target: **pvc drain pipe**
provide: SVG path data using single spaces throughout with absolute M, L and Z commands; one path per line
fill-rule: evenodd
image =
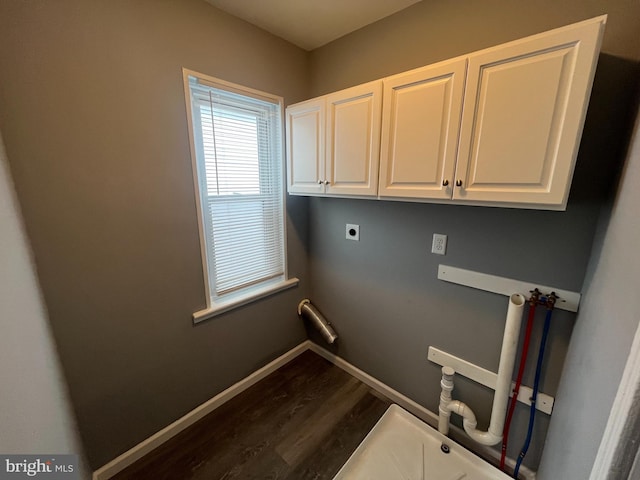
M 331 325 L 319 311 L 311 303 L 309 299 L 303 299 L 298 306 L 298 315 L 309 320 L 315 329 L 319 331 L 324 340 L 329 344 L 333 344 L 338 337 L 337 334 Z
M 498 372 L 489 428 L 486 432 L 477 430 L 477 422 L 474 412 L 466 405 L 459 401 L 451 401 L 451 391 L 453 387 L 453 376 L 451 370 L 443 371 L 443 377 L 441 383 L 443 390 L 440 400 L 439 413 L 440 413 L 439 426 L 440 433 L 448 432 L 449 417 L 448 412 L 452 412 L 462 416 L 465 432 L 474 440 L 484 445 L 494 445 L 501 442 L 511 383 L 517 350 L 523 308 L 526 301 L 524 296 L 520 294 L 513 294 L 509 299 L 509 304 L 506 319 Z

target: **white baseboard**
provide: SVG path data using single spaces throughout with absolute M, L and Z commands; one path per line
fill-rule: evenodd
M 117 474 L 162 444 L 233 398 L 258 382 L 308 349 L 311 342 L 308 339 L 258 370 L 220 393 L 153 435 L 119 456 L 93 473 L 93 480 L 106 480 Z
M 312 342 L 308 339 L 247 377 L 222 392 L 116 458 L 93 473 L 93 480 L 106 480 L 120 472 L 165 442 L 273 372 L 307 350 L 311 350 L 358 379 L 368 386 L 433 427 L 437 428 L 438 416 L 434 413 L 343 359 Z M 487 458 L 500 461 L 500 452 L 491 448 L 478 445 L 467 438 L 463 430 L 451 425 L 450 432 L 452 439 L 467 448 Z M 521 466 L 520 473 L 527 480 L 535 480 L 535 472 Z M 512 469 L 515 465 L 515 461 L 508 458 L 506 462 Z

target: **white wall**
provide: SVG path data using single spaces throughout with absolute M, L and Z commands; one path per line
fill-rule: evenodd
M 606 211 L 600 221 L 600 235 L 596 236 L 583 291 L 584 295 L 572 337 L 547 439 L 539 471 L 539 480 L 572 479 L 588 479 L 592 468 L 626 362 L 639 320 L 637 300 L 640 275 L 640 218 L 637 211 L 640 205 L 640 116 L 638 115 L 632 140 L 621 182 L 609 216 Z
M 58 361 L 49 330 L 47 315 L 43 305 L 38 285 L 6 161 L 4 146 L 0 135 L 0 373 L 0 451 L 4 454 L 44 454 L 81 453 Z

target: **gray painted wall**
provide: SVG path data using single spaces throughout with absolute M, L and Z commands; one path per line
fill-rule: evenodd
M 593 94 L 567 212 L 553 212 L 321 198 L 311 199 L 310 253 L 313 302 L 331 321 L 341 337 L 335 351 L 349 361 L 437 413 L 440 369 L 425 359 L 430 344 L 496 372 L 507 298 L 437 281 L 438 263 L 581 291 L 600 211 L 622 162 L 630 121 L 640 48 L 636 33 L 640 25 L 640 5 L 624 1 L 606 2 L 472 2 L 422 2 L 312 52 L 312 91 L 317 95 L 605 13 L 610 13 Z M 543 392 L 556 395 L 575 316 L 559 312 L 555 313 L 541 386 Z M 487 428 L 493 392 L 462 379 L 456 385 L 455 396 L 469 403 L 479 416 L 481 428 Z M 537 469 L 550 419 L 540 414 L 525 465 Z M 528 417 L 528 407 L 517 407 L 508 455 L 516 456 L 524 439 Z M 531 386 L 543 315 L 540 311 L 525 381 Z M 449 235 L 446 257 L 429 254 L 433 232 Z M 344 240 L 344 223 L 360 223 L 360 243 Z
M 91 468 L 97 468 L 307 338 L 296 313 L 296 303 L 307 295 L 307 200 L 289 198 L 289 273 L 302 279 L 301 286 L 193 327 L 190 314 L 205 307 L 205 301 L 181 69 L 185 67 L 282 96 L 290 103 L 308 96 L 308 53 L 220 11 L 200 0 L 87 1 L 12 0 L 0 2 L 0 125 L 56 341 Z
M 569 0 L 558 2 L 551 0 L 540 0 L 533 2 L 501 0 L 463 0 L 452 2 L 445 0 L 431 0 L 420 2 L 406 9 L 315 50 L 311 54 L 311 74 L 312 96 L 318 95 L 457 56 L 604 14 L 609 14 L 602 50 L 613 56 L 633 61 L 640 61 L 640 45 L 637 34 L 640 15 L 640 4 L 632 0 Z
M 29 248 L 8 170 L 3 143 L 0 136 L 0 246 L 0 325 L 2 332 L 0 336 L 0 382 L 3 392 L 0 399 L 0 451 L 4 454 L 78 454 L 83 460 L 83 452 L 79 442 L 75 420 L 72 415 L 66 387 L 52 338 Z
M 591 471 L 627 359 L 631 344 L 640 320 L 634 300 L 637 296 L 637 283 L 640 276 L 640 255 L 637 248 L 640 243 L 640 223 L 637 218 L 640 199 L 640 115 L 636 124 L 634 140 L 629 152 L 619 189 L 612 207 L 603 213 L 584 286 L 584 299 L 571 340 L 551 426 L 539 473 L 540 480 L 551 480 L 559 478 L 588 478 Z

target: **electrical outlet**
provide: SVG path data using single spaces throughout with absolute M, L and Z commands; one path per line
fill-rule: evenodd
M 444 255 L 446 254 L 447 235 L 434 233 L 431 252 L 435 254 Z
M 346 239 L 349 240 L 359 241 L 359 225 L 353 224 L 346 224 Z

